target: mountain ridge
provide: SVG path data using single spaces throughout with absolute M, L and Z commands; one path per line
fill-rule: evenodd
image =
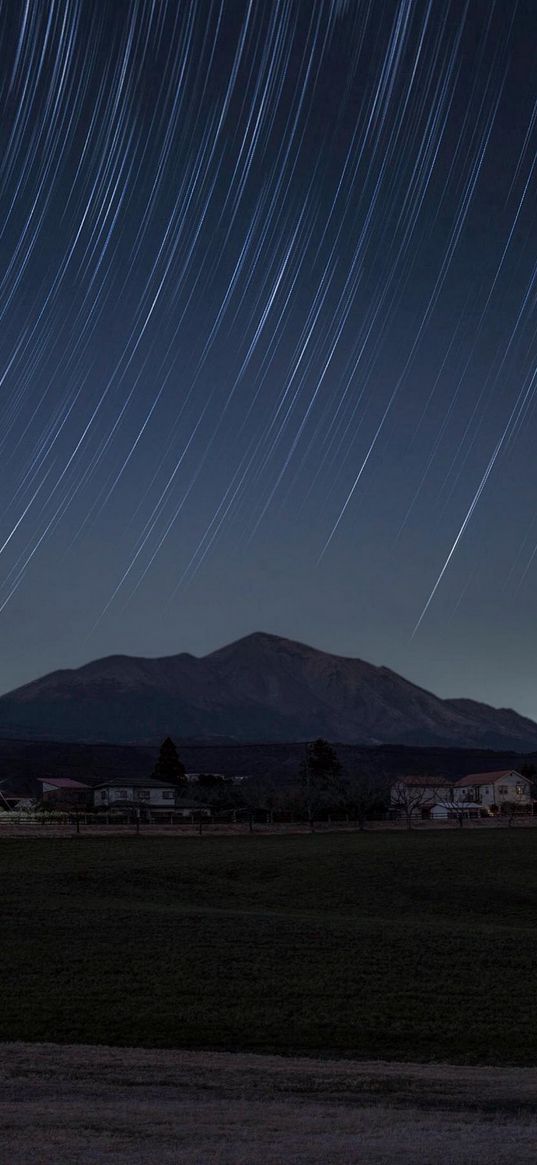
M 369 746 L 384 744 L 479 748 L 508 748 L 523 752 L 537 749 L 537 723 L 509 708 L 498 709 L 465 697 L 442 699 L 383 665 L 376 665 L 351 656 L 336 655 L 268 632 L 254 632 L 200 657 L 185 652 L 152 658 L 113 654 L 72 669 L 59 669 L 0 696 L 0 735 L 95 742 L 155 744 L 166 735 L 203 738 L 218 737 L 241 741 L 307 740 L 322 734 L 331 740 Z

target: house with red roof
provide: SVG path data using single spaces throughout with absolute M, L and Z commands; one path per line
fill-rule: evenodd
M 58 778 L 39 778 L 42 789 L 41 801 L 50 808 L 61 809 L 86 808 L 90 803 L 91 793 L 90 786 L 71 778 L 62 777 Z

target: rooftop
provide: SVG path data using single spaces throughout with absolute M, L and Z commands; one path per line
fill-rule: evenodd
M 117 777 L 98 783 L 93 787 L 98 789 L 111 788 L 136 788 L 159 789 L 176 789 L 182 787 L 174 783 L 142 777 Z
M 450 782 L 446 777 L 418 775 L 408 775 L 398 779 L 393 783 L 396 785 L 401 785 L 412 788 L 431 788 L 446 787 Z
M 477 773 L 469 774 L 461 778 L 455 783 L 456 787 L 474 786 L 490 784 L 495 784 L 498 780 L 505 779 L 513 775 L 523 780 L 526 779 L 517 770 L 510 769 L 483 773 Z
M 88 785 L 74 779 L 68 778 L 47 778 L 39 778 L 40 784 L 47 784 L 55 788 L 62 789 L 89 789 Z

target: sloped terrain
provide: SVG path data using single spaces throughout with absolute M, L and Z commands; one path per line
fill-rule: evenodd
M 2 736 L 95 742 L 158 743 L 167 735 L 231 741 L 305 741 L 321 735 L 335 741 L 370 745 L 393 743 L 408 745 L 527 750 L 537 749 L 537 724 L 508 709 L 497 710 L 473 700 L 443 700 L 389 670 L 357 659 L 337 656 L 276 636 L 257 632 L 200 659 L 185 653 L 156 660 L 114 655 L 76 669 L 54 672 L 0 698 L 0 732 Z

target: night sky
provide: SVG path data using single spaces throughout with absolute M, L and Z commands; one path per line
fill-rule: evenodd
M 537 5 L 532 0 L 135 0 L 4 0 L 1 14 L 1 456 L 0 689 L 4 691 L 50 670 L 116 652 L 151 655 L 208 651 L 258 628 L 389 666 L 442 695 L 473 696 L 537 716 L 537 454 L 536 291 Z

